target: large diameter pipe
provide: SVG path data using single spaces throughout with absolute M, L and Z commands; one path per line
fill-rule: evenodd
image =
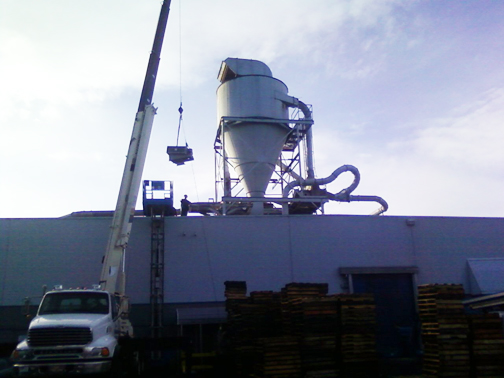
M 311 179 L 315 177 L 314 169 L 313 156 L 313 139 L 312 128 L 310 127 L 306 133 L 306 141 L 307 155 L 306 159 L 307 171 L 307 179 Z M 302 112 L 304 116 L 304 120 L 312 120 L 312 114 L 310 110 L 306 104 L 298 100 L 297 106 Z
M 388 203 L 382 198 L 378 196 L 353 195 L 350 196 L 350 201 L 363 201 L 376 202 L 378 203 L 382 206 L 374 212 L 369 215 L 377 216 L 380 215 L 386 211 L 387 211 L 388 207 Z
M 329 199 L 341 202 L 375 202 L 380 203 L 381 207 L 369 215 L 377 216 L 381 214 L 388 210 L 388 203 L 382 198 L 378 196 L 364 195 L 355 195 L 343 196 L 336 194 L 332 194 L 328 193 L 328 197 Z
M 294 188 L 299 186 L 304 187 L 304 186 L 319 185 L 325 185 L 332 182 L 340 175 L 345 172 L 351 172 L 354 176 L 354 180 L 350 186 L 335 195 L 341 197 L 345 196 L 349 196 L 351 192 L 355 190 L 358 185 L 360 181 L 360 174 L 357 168 L 351 165 L 345 165 L 336 169 L 332 174 L 325 178 L 321 178 L 317 179 L 313 178 L 308 178 L 304 180 L 296 180 L 289 183 L 284 189 L 282 193 L 283 197 L 288 197 L 289 192 Z
M 379 196 L 355 195 L 351 195 L 358 185 L 360 181 L 360 174 L 357 168 L 351 165 L 344 165 L 335 170 L 332 174 L 325 178 L 317 179 L 311 178 L 303 180 L 301 179 L 296 180 L 288 184 L 283 191 L 283 197 L 287 197 L 289 193 L 293 188 L 298 186 L 325 185 L 332 182 L 340 175 L 345 172 L 351 172 L 354 176 L 354 180 L 350 186 L 335 194 L 327 193 L 327 198 L 341 202 L 350 202 L 354 201 L 367 202 L 377 202 L 382 206 L 370 215 L 379 215 L 385 212 L 388 208 L 387 202 Z M 288 214 L 288 205 L 284 203 L 284 214 Z

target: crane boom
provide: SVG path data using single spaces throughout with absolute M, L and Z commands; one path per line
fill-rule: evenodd
M 138 109 L 138 112 L 143 111 L 146 106 L 151 104 L 155 85 L 162 47 L 169 13 L 171 0 L 165 0 L 162 5 L 158 22 L 152 50 L 150 56 L 147 69 Z
M 100 282 L 103 290 L 125 296 L 125 278 L 124 269 L 126 248 L 128 243 L 144 165 L 154 117 L 156 110 L 152 104 L 152 100 L 159 64 L 161 51 L 168 18 L 171 0 L 166 0 L 162 4 L 152 50 L 150 56 L 131 138 L 117 202 L 110 230 L 107 247 L 103 262 Z

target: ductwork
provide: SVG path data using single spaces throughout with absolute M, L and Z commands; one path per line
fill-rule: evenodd
M 313 156 L 313 138 L 312 129 L 311 127 L 307 130 L 306 134 L 307 162 L 306 160 L 307 170 L 307 178 L 310 179 L 315 177 L 314 169 Z M 312 114 L 310 110 L 307 105 L 302 102 L 298 100 L 298 108 L 303 112 L 304 116 L 304 120 L 312 120 Z
M 290 191 L 297 187 L 304 187 L 316 185 L 319 186 L 328 184 L 332 182 L 344 172 L 351 172 L 354 176 L 354 180 L 350 186 L 335 194 L 327 193 L 327 197 L 328 199 L 340 202 L 351 202 L 355 201 L 368 202 L 378 202 L 381 206 L 378 210 L 371 214 L 374 215 L 379 215 L 383 213 L 388 209 L 388 205 L 386 201 L 380 197 L 376 196 L 350 195 L 358 185 L 360 181 L 360 174 L 357 168 L 351 165 L 345 165 L 336 169 L 332 174 L 325 178 L 316 179 L 314 178 L 310 178 L 292 181 L 284 189 L 282 195 L 286 199 L 288 196 Z M 284 207 L 284 214 L 286 209 L 287 203 Z
M 325 185 L 332 182 L 340 175 L 345 172 L 351 172 L 354 176 L 354 180 L 352 184 L 347 188 L 341 191 L 335 195 L 339 200 L 346 201 L 343 199 L 345 195 L 349 195 L 358 185 L 360 181 L 360 174 L 357 168 L 351 165 L 345 165 L 336 169 L 332 174 L 325 178 L 321 178 L 317 179 L 313 178 L 309 178 L 302 180 L 296 180 L 289 183 L 284 189 L 282 194 L 284 198 L 288 196 L 289 192 L 296 187 L 303 187 L 315 185 Z

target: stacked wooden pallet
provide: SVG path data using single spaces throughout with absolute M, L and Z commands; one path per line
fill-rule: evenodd
M 243 299 L 246 298 L 247 290 L 246 282 L 244 281 L 226 281 L 224 282 L 225 288 L 225 296 L 227 300 L 239 299 Z
M 322 334 L 336 336 L 338 325 L 338 298 L 333 296 L 327 296 L 325 297 L 303 298 L 296 298 L 284 303 L 289 314 L 292 323 L 289 329 L 289 334 L 300 336 L 306 336 Z
M 241 290 L 236 294 L 240 297 L 230 296 L 226 292 L 228 315 L 227 331 L 236 354 L 237 376 L 277 377 L 282 378 L 301 376 L 307 378 L 338 378 L 342 369 L 347 372 L 346 376 L 360 377 L 364 371 L 368 372 L 375 367 L 375 324 L 374 305 L 371 295 L 327 295 L 328 284 L 292 283 L 287 285 L 278 293 L 268 291 L 252 292 L 248 298 Z
M 255 376 L 260 377 L 289 378 L 302 378 L 300 350 L 298 338 L 289 336 L 276 337 L 262 338 L 256 340 L 257 357 L 255 367 Z
M 285 287 L 281 289 L 282 296 L 287 299 L 296 298 L 320 297 L 327 295 L 328 291 L 328 284 L 324 283 L 288 283 Z
M 300 348 L 303 376 L 318 374 L 327 377 L 337 377 L 338 372 L 336 368 L 336 329 L 337 325 L 336 314 L 336 306 L 334 300 L 327 297 L 328 285 L 315 283 L 291 283 L 282 288 L 281 292 L 282 318 L 284 334 L 296 337 L 300 340 Z
M 376 371 L 378 361 L 376 351 L 376 328 L 375 305 L 373 296 L 369 294 L 354 294 L 350 295 L 339 295 L 341 317 L 341 347 L 342 365 L 347 373 L 351 372 L 353 377 L 366 376 L 372 376 L 371 373 Z
M 323 377 L 338 377 L 339 371 L 337 361 L 337 353 L 336 344 L 338 321 L 337 300 L 333 297 L 327 297 L 328 285 L 313 283 L 292 283 L 287 285 L 281 290 L 282 302 L 282 317 L 284 334 L 299 337 L 302 362 L 302 368 L 304 376 Z
M 278 294 L 271 291 L 258 291 L 250 293 L 250 303 L 243 306 L 241 310 L 243 322 L 250 328 L 250 332 L 249 336 L 254 339 L 264 337 L 269 337 L 280 336 L 282 333 L 281 317 L 280 302 L 280 297 Z
M 246 305 L 250 304 L 251 300 L 247 295 L 247 289 L 246 282 L 242 281 L 226 281 L 224 284 L 225 286 L 226 308 L 228 320 L 225 329 L 225 338 L 226 352 L 235 363 L 237 373 L 242 377 L 250 370 L 252 365 L 250 362 L 255 356 L 255 349 L 251 340 L 247 335 L 250 331 L 250 327 L 246 324 L 247 316 L 242 314 Z M 243 320 L 245 317 L 245 324 Z
M 308 283 L 290 283 L 281 289 L 281 307 L 283 328 L 284 334 L 293 335 L 299 334 L 298 329 L 300 315 L 302 318 L 302 309 L 299 304 L 304 300 L 311 298 L 321 298 L 328 294 L 328 284 Z
M 471 342 L 471 356 L 473 377 L 504 377 L 504 338 L 502 330 L 502 321 L 497 314 L 483 314 L 479 315 L 472 315 L 468 316 Z
M 422 339 L 424 346 L 423 373 L 425 377 L 447 377 L 468 378 L 470 374 L 470 360 L 468 338 L 468 324 L 465 316 L 462 301 L 464 297 L 464 291 L 462 285 L 430 284 L 418 286 L 418 299 L 420 319 L 422 324 Z
M 320 335 L 316 336 L 305 336 L 301 338 L 301 343 L 300 347 L 303 373 L 308 377 L 338 377 L 340 373 L 340 364 L 338 363 L 337 342 L 336 336 L 328 335 Z
M 228 316 L 228 335 L 234 339 L 230 341 L 235 342 L 235 338 L 240 341 L 243 339 L 242 335 L 238 335 L 237 332 L 246 332 L 247 328 L 243 323 L 243 314 L 245 307 L 251 303 L 250 298 L 246 296 L 247 290 L 246 283 L 238 281 L 226 281 L 225 284 L 226 309 Z
M 294 333 L 301 338 L 301 352 L 304 374 L 309 376 L 337 377 L 340 372 L 337 345 L 337 341 L 339 338 L 339 305 L 338 298 L 334 296 L 303 298 L 298 303 L 298 317 L 294 318 L 296 327 L 293 328 Z

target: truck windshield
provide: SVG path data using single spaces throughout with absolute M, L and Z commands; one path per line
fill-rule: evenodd
M 98 292 L 94 293 L 84 292 L 63 292 L 61 293 L 51 293 L 46 295 L 39 309 L 39 315 L 49 314 L 72 313 L 83 313 L 106 314 L 109 312 L 108 294 Z

